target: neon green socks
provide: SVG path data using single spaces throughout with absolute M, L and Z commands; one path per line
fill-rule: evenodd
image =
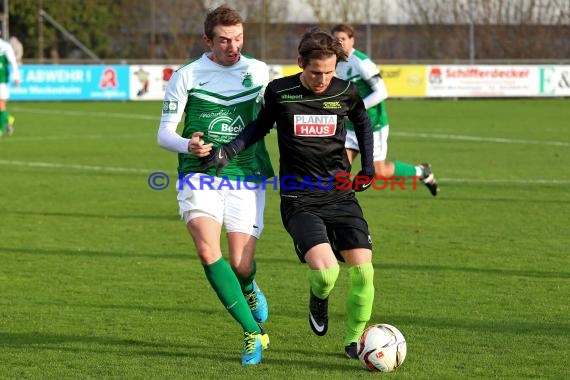
M 374 270 L 371 262 L 350 267 L 348 271 L 350 282 L 349 296 L 347 301 L 348 329 L 344 344 L 346 346 L 352 342 L 356 342 L 364 330 L 371 316 L 374 297 L 374 284 L 373 286 Z
M 348 268 L 348 272 L 350 281 L 350 287 L 347 301 L 348 331 L 345 340 L 345 346 L 357 341 L 364 329 L 371 316 L 374 297 L 374 287 L 373 283 L 374 271 L 372 263 L 365 263 Z M 340 267 L 336 267 L 320 270 L 309 270 L 308 276 L 312 291 L 314 295 L 321 299 L 326 299 L 332 290 L 339 275 Z
M 242 293 L 240 284 L 230 266 L 222 257 L 217 261 L 210 265 L 204 266 L 204 270 L 207 278 L 218 297 L 224 306 L 232 316 L 242 327 L 245 332 L 253 332 L 260 333 L 261 331 L 258 325 L 253 318 L 251 311 Z
M 310 269 L 308 273 L 309 282 L 313 293 L 315 296 L 321 299 L 326 299 L 334 287 L 336 281 L 340 272 L 340 268 L 337 264 L 337 266 L 330 268 L 319 270 L 314 270 Z

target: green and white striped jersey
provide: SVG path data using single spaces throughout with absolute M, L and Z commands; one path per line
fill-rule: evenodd
M 205 133 L 202 137 L 206 144 L 211 143 L 215 147 L 233 140 L 256 116 L 262 101 L 265 88 L 269 80 L 269 70 L 265 63 L 243 55 L 237 63 L 231 66 L 223 66 L 211 61 L 205 53 L 198 59 L 187 64 L 176 71 L 169 81 L 164 98 L 161 121 L 174 122 L 178 123 L 183 119 L 182 137 L 190 139 L 193 133 L 199 131 Z M 264 142 L 261 140 L 235 157 L 221 174 L 230 179 L 242 179 L 246 176 L 259 176 L 272 177 L 274 173 Z M 183 173 L 200 172 L 200 159 L 192 154 L 180 153 L 178 171 Z M 215 175 L 215 167 L 206 171 L 206 174 Z
M 14 51 L 10 43 L 0 38 L 0 83 L 9 83 L 10 79 L 10 69 L 12 72 L 12 80 L 20 80 L 20 76 L 16 59 Z
M 341 61 L 337 64 L 336 71 L 337 77 L 346 80 L 352 81 L 356 86 L 361 97 L 364 98 L 370 94 L 372 90 L 366 81 L 376 75 L 381 75 L 376 65 L 370 60 L 368 56 L 359 50 L 354 49 L 346 61 Z M 388 119 L 384 101 L 368 109 L 367 111 L 371 120 L 373 131 L 378 131 L 382 128 L 388 125 Z M 353 125 L 349 121 L 345 121 L 347 129 L 353 130 Z

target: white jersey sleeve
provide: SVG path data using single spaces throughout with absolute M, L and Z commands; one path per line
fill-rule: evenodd
M 187 84 L 188 76 L 182 76 L 179 72 L 175 72 L 170 79 L 167 86 L 163 103 L 162 112 L 157 137 L 158 144 L 162 147 L 168 150 L 180 153 L 188 153 L 188 145 L 190 140 L 179 135 L 176 131 L 178 125 L 182 119 L 188 98 L 187 90 Z
M 376 65 L 368 58 L 359 61 L 358 69 L 360 77 L 370 86 L 372 93 L 371 93 L 363 99 L 366 109 L 373 107 L 388 98 L 388 94 L 387 89 L 378 69 Z
M 190 140 L 182 137 L 176 132 L 177 127 L 179 123 L 166 121 L 161 121 L 159 127 L 157 138 L 158 144 L 162 147 L 168 150 L 179 153 L 188 153 L 188 146 Z
M 10 73 L 13 81 L 20 81 L 20 73 L 16 57 L 13 49 L 11 45 L 7 42 L 3 40 L 0 40 L 0 52 L 5 56 L 7 60 L 10 65 Z
M 379 80 L 374 83 L 371 87 L 372 93 L 371 93 L 363 99 L 364 104 L 366 109 L 368 109 L 380 103 L 388 98 L 388 94 L 387 89 L 383 80 L 380 76 Z

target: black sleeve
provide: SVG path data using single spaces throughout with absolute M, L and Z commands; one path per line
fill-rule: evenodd
M 273 127 L 275 121 L 272 115 L 274 114 L 273 107 L 275 97 L 269 89 L 268 87 L 264 95 L 264 105 L 261 109 L 256 119 L 247 125 L 228 145 L 237 154 L 244 150 L 267 135 Z
M 361 159 L 361 165 L 362 169 L 365 174 L 374 175 L 373 152 L 374 147 L 371 121 L 365 108 L 362 99 L 358 93 L 356 87 L 352 86 L 351 94 L 352 104 L 348 114 L 349 120 L 353 123 L 355 132 L 358 142 Z

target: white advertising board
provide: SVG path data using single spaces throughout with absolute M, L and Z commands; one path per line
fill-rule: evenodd
M 403 69 L 413 69 L 417 71 L 425 72 L 424 84 L 421 88 L 421 92 L 414 93 L 415 97 L 442 98 L 483 97 L 570 97 L 570 65 L 443 65 L 411 66 L 401 65 Z M 165 90 L 171 75 L 180 66 L 174 65 L 130 65 L 129 70 L 129 100 L 163 100 Z M 269 65 L 270 80 L 295 73 L 288 71 L 289 66 Z M 410 94 L 401 95 L 400 91 L 394 91 L 393 97 L 406 96 Z M 386 78 L 386 82 L 392 85 L 391 78 Z M 298 72 L 299 68 L 295 66 L 293 71 Z
M 539 72 L 539 86 L 537 96 L 570 96 L 570 66 L 558 65 L 556 66 L 542 66 L 538 68 Z
M 173 65 L 131 65 L 129 70 L 130 80 L 129 92 L 131 100 L 163 100 L 166 86 L 172 74 L 178 67 Z
M 538 66 L 522 65 L 428 65 L 427 70 L 427 86 L 426 93 L 427 97 L 516 97 L 537 96 L 539 91 L 539 73 Z

